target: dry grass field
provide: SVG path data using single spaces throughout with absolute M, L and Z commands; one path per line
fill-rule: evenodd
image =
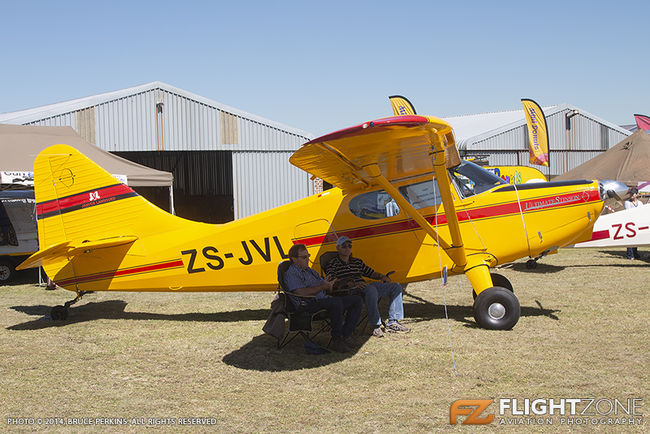
M 489 409 L 497 418 L 485 427 L 449 426 L 450 404 L 459 399 L 532 399 L 589 398 L 612 400 L 639 399 L 641 413 L 649 414 L 650 261 L 626 261 L 623 249 L 606 251 L 567 249 L 542 260 L 536 270 L 527 270 L 523 261 L 498 271 L 511 280 L 522 307 L 519 323 L 510 331 L 487 331 L 474 326 L 470 287 L 464 276 L 451 278 L 444 290 L 440 280 L 409 285 L 404 301 L 407 324 L 413 332 L 373 339 L 359 332 L 360 349 L 352 354 L 306 355 L 299 338 L 281 351 L 261 329 L 268 314 L 272 293 L 193 294 L 91 293 L 70 309 L 70 319 L 59 323 L 49 319 L 49 308 L 72 298 L 73 294 L 65 290 L 48 291 L 31 284 L 0 287 L 1 322 L 0 327 L 0 375 L 1 429 L 13 431 L 140 431 L 153 428 L 167 432 L 216 430 L 230 432 L 320 431 L 369 432 L 430 432 L 446 430 L 513 431 L 648 432 L 648 416 L 641 426 L 563 425 L 556 416 L 552 425 L 502 426 L 496 402 Z M 446 295 L 450 334 L 444 312 L 443 290 Z M 453 370 L 450 335 L 457 374 Z M 127 426 L 104 425 L 122 421 Z M 211 425 L 185 425 L 194 421 Z

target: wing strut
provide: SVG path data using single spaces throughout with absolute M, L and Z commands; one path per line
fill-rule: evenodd
M 451 243 L 441 237 L 419 212 L 406 200 L 381 172 L 377 164 L 371 164 L 363 167 L 366 173 L 384 189 L 411 218 L 433 239 L 437 241 L 457 267 L 463 271 L 477 294 L 493 285 L 489 270 L 488 260 L 482 255 L 475 255 L 467 256 L 462 237 L 451 190 L 452 184 L 447 171 L 448 162 L 446 156 L 445 137 L 437 137 L 431 137 L 432 149 L 431 155 L 435 176 L 438 184 L 451 237 Z
M 465 250 L 461 238 L 460 243 L 456 243 L 452 234 L 452 244 L 440 236 L 433 227 L 399 192 L 383 175 L 376 164 L 372 164 L 364 167 L 364 169 L 373 180 L 380 184 L 389 195 L 394 199 L 401 209 L 404 209 L 409 216 L 434 240 L 438 240 L 440 245 L 457 266 L 464 267 L 466 264 Z M 445 206 L 445 213 L 448 214 L 446 203 Z M 448 215 L 447 220 L 451 221 Z M 453 212 L 455 218 L 455 209 Z M 453 200 L 452 202 L 452 210 L 453 208 Z

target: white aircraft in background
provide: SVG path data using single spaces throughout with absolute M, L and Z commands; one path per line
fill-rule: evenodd
M 601 214 L 595 223 L 591 240 L 586 242 L 577 243 L 573 247 L 631 247 L 646 246 L 650 245 L 650 203 L 637 207 L 607 214 Z

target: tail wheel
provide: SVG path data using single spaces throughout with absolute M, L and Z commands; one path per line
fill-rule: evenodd
M 14 268 L 12 264 L 7 261 L 2 260 L 4 261 L 0 261 L 0 284 L 8 283 L 12 278 L 14 273 Z
M 505 288 L 514 293 L 513 287 L 510 281 L 504 276 L 500 274 L 496 273 L 490 273 L 492 280 L 494 286 L 499 287 Z M 477 295 L 473 289 L 472 294 L 474 299 L 476 299 Z
M 520 305 L 515 295 L 509 290 L 502 287 L 494 286 L 483 291 L 476 297 L 473 308 L 474 312 L 474 317 L 478 325 L 485 329 L 500 330 L 509 330 L 517 323 L 520 317 Z

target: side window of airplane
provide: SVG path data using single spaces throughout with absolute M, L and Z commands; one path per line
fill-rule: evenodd
M 379 219 L 393 216 L 399 214 L 400 210 L 395 201 L 383 190 L 380 190 L 362 194 L 353 198 L 350 202 L 349 207 L 351 212 L 358 217 L 366 219 Z
M 366 219 L 378 219 L 395 216 L 400 213 L 399 205 L 383 190 L 379 190 L 371 192 L 364 193 L 354 198 L 350 201 L 349 207 L 351 212 L 358 217 Z M 441 198 L 436 181 L 431 180 L 420 182 L 399 187 L 399 190 L 403 197 L 417 209 L 434 206 L 436 206 L 441 203 Z

